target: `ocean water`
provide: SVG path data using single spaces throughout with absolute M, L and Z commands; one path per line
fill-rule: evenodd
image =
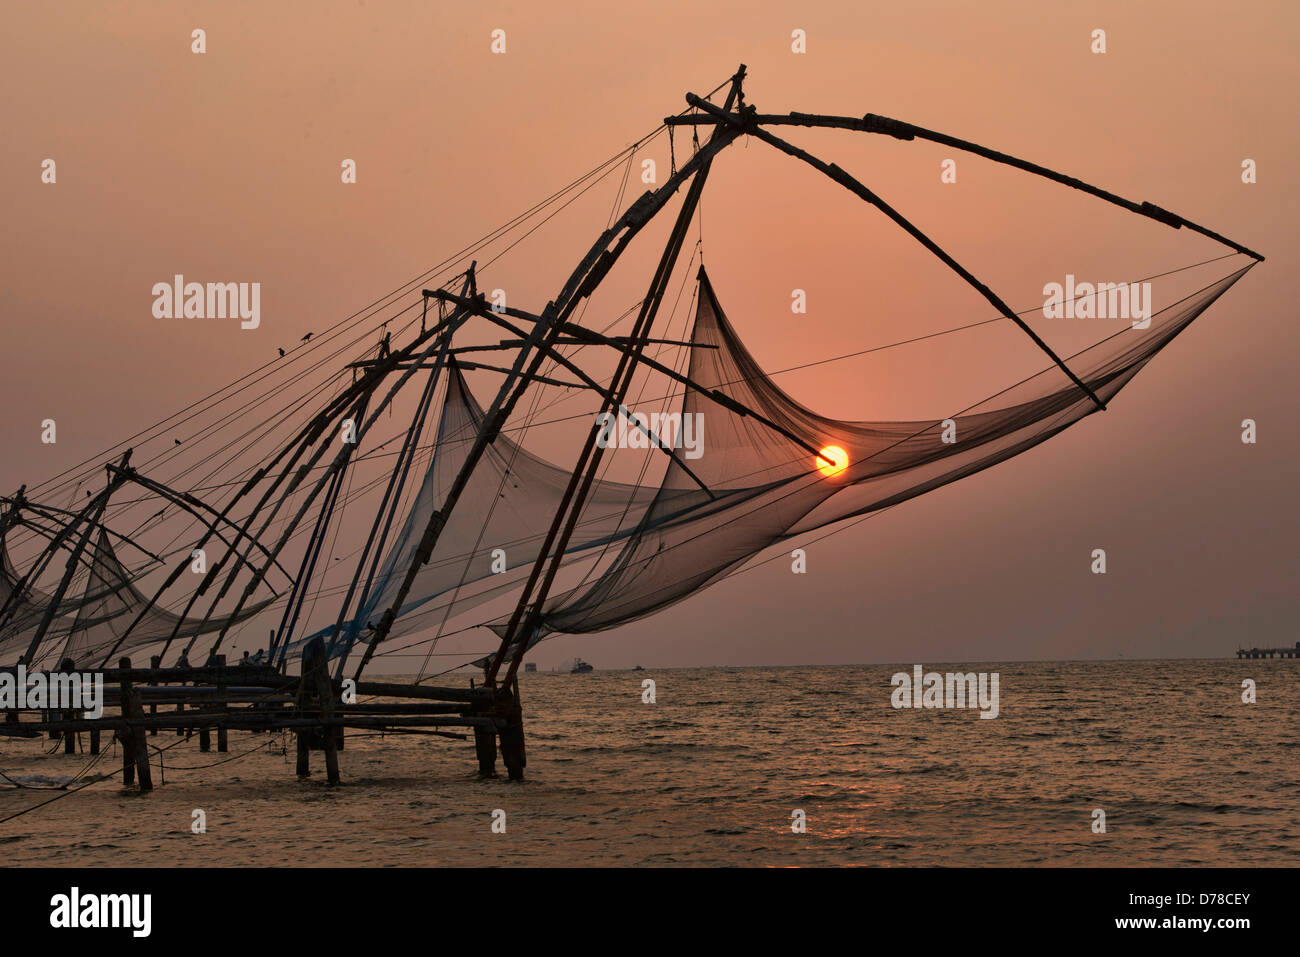
M 890 677 L 911 665 L 688 669 L 525 675 L 521 680 L 529 763 L 526 782 L 476 778 L 472 743 L 420 736 L 351 734 L 340 756 L 343 784 L 331 789 L 323 781 L 323 753 L 312 752 L 313 776 L 302 783 L 295 777 L 293 743 L 277 736 L 231 733 L 229 754 L 199 754 L 197 737 L 177 745 L 174 733 L 161 732 L 151 743 L 170 747 L 154 767 L 155 791 L 145 796 L 107 779 L 0 825 L 0 859 L 10 866 L 41 865 L 630 865 L 723 866 L 934 865 L 1293 865 L 1300 861 L 1300 660 L 925 664 L 928 671 L 998 671 L 1001 713 L 990 721 L 974 710 L 896 710 L 890 706 Z M 0 770 L 17 781 L 46 785 L 78 774 L 88 756 L 43 755 L 50 742 L 0 738 Z M 0 778 L 0 818 L 66 792 L 15 788 Z M 1257 703 L 1240 701 L 1244 677 L 1257 682 Z M 656 681 L 656 704 L 642 704 L 642 680 Z M 207 833 L 190 832 L 195 809 L 205 812 Z M 795 808 L 806 814 L 806 834 L 790 829 Z M 95 773 L 121 767 L 111 747 Z M 1093 810 L 1105 812 L 1107 833 L 1093 832 Z M 491 830 L 497 810 L 505 811 L 505 834 Z

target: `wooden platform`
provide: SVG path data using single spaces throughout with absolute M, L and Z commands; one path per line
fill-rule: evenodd
M 511 780 L 522 780 L 525 763 L 524 739 L 517 683 L 507 688 L 476 687 L 463 688 L 380 682 L 347 682 L 348 701 L 344 700 L 344 682 L 329 677 L 323 647 L 315 643 L 304 651 L 302 675 L 285 675 L 264 665 L 226 665 L 223 658 L 201 667 L 136 668 L 124 657 L 117 668 L 92 672 L 104 675 L 103 715 L 92 719 L 77 711 L 8 710 L 0 724 L 0 735 L 62 738 L 65 753 L 74 753 L 81 732 L 89 733 L 89 753 L 98 754 L 105 731 L 123 743 L 123 784 L 130 785 L 138 779 L 140 790 L 152 789 L 147 739 L 164 731 L 199 736 L 199 751 L 210 751 L 212 732 L 216 731 L 217 752 L 228 751 L 228 731 L 293 731 L 297 740 L 297 774 L 302 777 L 310 775 L 310 751 L 324 751 L 328 783 L 339 783 L 338 752 L 344 747 L 344 728 L 427 734 L 464 740 L 473 732 L 480 774 L 494 775 L 498 745 Z M 397 700 L 360 702 L 361 697 Z

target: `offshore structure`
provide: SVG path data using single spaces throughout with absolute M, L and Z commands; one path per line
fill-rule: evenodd
M 599 632 L 658 611 L 735 572 L 765 548 L 799 534 L 894 505 L 1019 454 L 1105 406 L 1149 360 L 1263 256 L 1154 204 L 1133 202 L 1076 179 L 976 144 L 886 117 L 763 113 L 745 100 L 743 67 L 708 96 L 686 95 L 687 109 L 483 242 L 550 215 L 612 170 L 625 169 L 615 213 L 549 302 L 534 312 L 488 300 L 474 261 L 438 286 L 421 277 L 283 358 L 147 430 L 90 465 L 0 500 L 0 657 L 7 671 L 103 671 L 111 709 L 98 719 L 48 708 L 9 712 L 0 733 L 63 736 L 67 750 L 87 731 L 95 753 L 105 731 L 122 740 L 124 781 L 152 786 L 147 739 L 162 730 L 198 734 L 205 750 L 215 730 L 220 751 L 230 730 L 289 730 L 298 736 L 298 773 L 308 774 L 310 750 L 324 750 L 329 781 L 336 781 L 344 727 L 474 738 L 480 772 L 493 774 L 499 752 L 511 779 L 523 778 L 526 756 L 517 670 L 535 644 L 550 634 Z M 880 212 L 949 268 L 1043 352 L 1043 370 L 944 420 L 852 422 L 817 415 L 785 394 L 746 350 L 700 265 L 689 337 L 672 338 L 661 321 L 701 197 L 715 157 L 743 138 L 766 144 L 822 174 Z M 1154 315 L 1146 329 L 1125 330 L 1067 358 L 1057 354 L 992 290 L 864 183 L 776 134 L 783 127 L 827 128 L 943 144 L 1086 193 L 1145 218 L 1217 240 L 1245 263 Z M 643 298 L 603 330 L 582 324 L 587 306 L 623 255 L 680 191 L 682 196 Z M 591 399 L 596 415 L 571 463 L 558 466 L 524 449 L 523 433 L 538 426 L 542 390 Z M 482 676 L 465 687 L 430 683 L 427 667 L 451 619 L 495 602 L 499 611 L 474 624 L 492 637 L 486 654 L 459 652 Z M 629 408 L 637 375 L 665 383 L 670 427 L 703 415 L 708 439 L 696 458 Z M 672 175 L 628 204 L 621 203 L 636 150 L 665 131 L 673 150 Z M 607 423 L 622 419 L 642 466 L 633 482 L 611 478 Z M 413 683 L 370 681 L 374 660 L 425 646 L 421 675 Z M 162 475 L 182 450 L 208 441 L 210 474 Z M 237 636 L 273 621 L 267 646 L 231 665 L 225 659 Z M 480 405 L 464 375 L 471 371 L 501 376 L 491 400 Z M 677 167 L 674 131 L 690 131 L 692 155 Z M 470 339 L 471 320 L 505 339 Z

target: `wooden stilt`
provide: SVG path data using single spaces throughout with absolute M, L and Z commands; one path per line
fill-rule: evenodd
M 76 753 L 76 733 L 64 731 L 63 736 L 63 750 L 65 755 L 71 755 Z M 75 661 L 69 657 L 64 657 L 59 664 L 59 669 L 63 674 L 68 675 L 75 673 L 76 669 Z M 70 709 L 61 709 L 58 716 L 64 720 L 74 720 L 78 716 L 76 712 Z
M 228 732 L 226 726 L 222 724 L 217 726 L 217 749 L 219 753 L 226 753 L 228 749 Z M 216 708 L 223 711 L 228 705 L 223 695 L 224 684 L 218 680 L 217 685 L 218 693 L 216 701 Z M 219 667 L 224 667 L 226 663 L 226 655 L 213 655 L 209 663 Z
M 89 746 L 89 752 L 92 756 L 100 754 L 101 740 L 101 732 L 98 730 L 92 730 L 89 734 L 90 741 Z
M 495 776 L 496 771 L 496 762 L 498 750 L 496 729 L 492 727 L 474 726 L 475 749 L 479 767 L 479 775 L 485 777 Z M 476 716 L 488 716 L 493 710 L 494 701 L 492 689 L 486 686 L 472 689 L 470 714 Z
M 296 732 L 297 761 L 296 772 L 298 777 L 303 778 L 310 775 L 310 745 L 311 729 L 302 726 Z M 305 717 L 305 712 L 311 697 L 311 683 L 304 652 L 303 668 L 295 703 L 298 717 Z
M 151 770 L 149 760 L 147 735 L 143 727 L 138 727 L 131 733 L 131 743 L 133 748 L 136 771 L 140 789 L 143 793 L 152 790 Z M 144 715 L 139 690 L 131 689 L 129 700 L 129 706 L 132 718 L 140 718 Z
M 199 728 L 199 751 L 202 753 L 208 753 L 211 749 L 211 731 L 210 726 L 205 724 Z M 211 655 L 206 663 L 211 666 L 214 662 Z
M 161 667 L 161 655 L 156 655 L 151 657 L 150 662 L 151 668 L 158 669 Z M 149 710 L 150 715 L 155 715 L 157 712 L 157 704 L 150 703 Z M 157 735 L 159 729 L 155 728 L 150 728 L 148 733 L 152 736 Z M 156 685 L 156 680 L 150 683 Z
M 506 711 L 507 724 L 500 729 L 501 749 L 502 757 L 507 769 L 509 779 L 513 781 L 523 780 L 526 761 L 522 713 L 517 683 L 511 685 Z
M 130 727 L 118 729 L 116 736 L 121 745 L 122 753 L 122 763 L 123 785 L 128 787 L 134 783 L 135 775 L 135 766 Z M 132 684 L 129 678 L 123 677 L 120 682 L 120 703 L 121 712 L 123 719 L 129 717 L 132 691 Z M 119 668 L 124 671 L 130 669 L 131 661 L 129 657 L 122 657 L 119 661 Z
M 496 733 L 491 729 L 483 727 L 474 727 L 475 746 L 479 765 L 479 775 L 486 776 L 494 776 L 497 753 Z
M 332 718 L 334 714 L 334 699 L 333 688 L 328 674 L 326 658 L 323 641 L 319 637 L 311 642 L 304 651 L 303 660 L 304 681 L 308 681 L 308 675 L 315 689 L 321 715 L 325 718 Z M 337 735 L 334 728 L 325 725 L 322 736 L 325 755 L 328 784 L 338 784 L 340 779 L 337 752 Z

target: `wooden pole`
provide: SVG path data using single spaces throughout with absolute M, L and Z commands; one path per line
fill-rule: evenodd
M 138 726 L 131 731 L 131 741 L 139 787 L 142 792 L 152 791 L 151 769 L 148 754 L 148 746 L 147 735 L 142 725 Z M 143 717 L 143 711 L 139 691 L 133 687 L 130 692 L 129 703 L 130 712 L 132 717 L 138 719 Z
M 519 644 L 506 675 L 505 686 L 509 686 L 534 634 L 544 605 L 596 475 L 604 450 L 597 441 L 600 430 L 594 425 L 587 437 L 535 563 L 502 637 L 500 646 L 487 669 L 487 683 L 493 684 L 512 646 Z M 713 161 L 709 159 L 701 164 L 689 187 L 630 336 L 633 349 L 621 354 L 611 381 L 611 389 L 602 406 L 602 416 L 623 404 L 670 279 Z M 740 93 L 745 70 L 743 65 L 734 77 L 723 111 L 724 117 Z M 709 142 L 727 142 L 728 129 L 726 123 L 718 122 Z M 506 732 L 503 728 L 502 745 L 506 746 Z M 517 763 L 518 774 L 522 778 L 522 765 Z M 517 770 L 508 764 L 513 779 Z
M 311 730 L 306 727 L 300 727 L 296 732 L 297 765 L 296 770 L 298 778 L 304 778 L 310 776 L 310 738 Z M 306 648 L 302 660 L 302 670 L 295 704 L 298 718 L 305 717 L 305 712 L 311 696 L 311 683 L 307 665 Z
M 84 521 L 86 525 L 70 555 L 58 586 L 50 597 L 47 607 L 26 651 L 19 659 L 20 664 L 34 662 L 38 648 L 54 620 L 87 545 L 111 497 L 125 480 L 124 475 L 133 450 L 127 449 L 121 460 L 120 470 L 113 474 L 104 490 L 94 497 L 73 523 L 61 530 L 54 540 L 54 546 L 75 527 L 76 523 Z M 94 514 L 88 517 L 93 508 Z
M 305 682 L 309 671 L 316 690 L 321 715 L 327 719 L 332 719 L 334 712 L 334 698 L 332 685 L 328 673 L 327 662 L 323 640 L 319 637 L 312 640 L 304 650 L 303 665 Z M 325 725 L 323 729 L 324 746 L 327 774 L 327 780 L 330 785 L 337 785 L 340 780 L 337 751 L 337 734 L 334 728 Z
M 117 736 L 122 748 L 122 763 L 123 785 L 128 787 L 134 783 L 135 767 L 131 742 L 131 731 L 129 727 L 117 730 Z M 131 667 L 131 661 L 129 657 L 122 657 L 119 661 L 119 668 L 123 670 L 124 674 L 120 682 L 120 706 L 123 719 L 129 716 L 132 691 L 131 679 L 124 675 Z
M 226 753 L 228 749 L 228 732 L 226 726 L 222 724 L 217 726 L 217 747 L 218 753 Z M 226 686 L 219 676 L 216 682 L 217 694 L 215 705 L 218 710 L 224 710 L 228 704 L 223 693 Z M 226 658 L 224 654 L 212 656 L 211 663 L 220 668 L 224 667 L 226 663 Z
M 64 755 L 71 755 L 76 753 L 77 736 L 75 732 L 63 732 Z M 76 670 L 76 662 L 70 657 L 65 657 L 60 662 L 59 669 L 66 675 L 72 675 Z M 75 720 L 76 712 L 70 709 L 64 709 L 59 713 L 64 720 Z
M 526 759 L 521 707 L 517 679 L 509 687 L 509 698 L 506 710 L 507 723 L 500 730 L 501 750 L 503 760 L 507 768 L 508 778 L 513 781 L 523 780 Z
M 807 152 L 762 129 L 752 122 L 752 112 L 743 119 L 689 94 L 687 98 L 690 104 L 714 116 L 720 121 L 744 126 L 745 131 L 780 150 L 807 163 L 878 209 L 910 235 L 977 291 L 998 311 L 1017 325 L 1065 374 L 1070 381 L 1084 392 L 1100 410 L 1105 410 L 1106 405 L 1090 386 L 1083 382 L 1042 338 L 999 297 L 932 240 L 878 195 L 834 164 L 828 164 Z
M 495 727 L 476 726 L 473 731 L 480 776 L 487 777 L 494 776 L 497 753 L 497 740 Z M 491 688 L 485 686 L 474 690 L 474 701 L 471 713 L 476 715 L 489 713 L 493 708 L 493 693 Z
M 529 377 L 536 375 L 551 352 L 533 345 L 554 343 L 563 325 L 582 300 L 590 295 L 640 230 L 657 215 L 682 184 L 711 162 L 713 156 L 735 140 L 739 134 L 728 129 L 719 129 L 712 139 L 655 191 L 648 191 L 624 211 L 618 220 L 601 234 L 571 275 L 557 298 L 547 305 L 541 315 L 544 322 L 537 323 L 517 353 L 512 369 L 483 417 L 480 427 L 455 479 L 444 496 L 441 507 L 432 513 L 415 555 L 391 603 L 376 626 L 354 676 L 360 677 L 379 644 L 385 640 L 421 566 L 429 560 L 444 526 L 484 451 L 493 442 L 527 388 Z
M 156 655 L 151 657 L 150 663 L 152 669 L 159 669 L 161 666 L 161 655 Z M 149 705 L 149 714 L 154 715 L 157 711 L 157 705 L 152 703 Z M 150 728 L 149 735 L 157 735 L 157 728 Z M 149 683 L 156 685 L 157 681 L 155 680 Z

